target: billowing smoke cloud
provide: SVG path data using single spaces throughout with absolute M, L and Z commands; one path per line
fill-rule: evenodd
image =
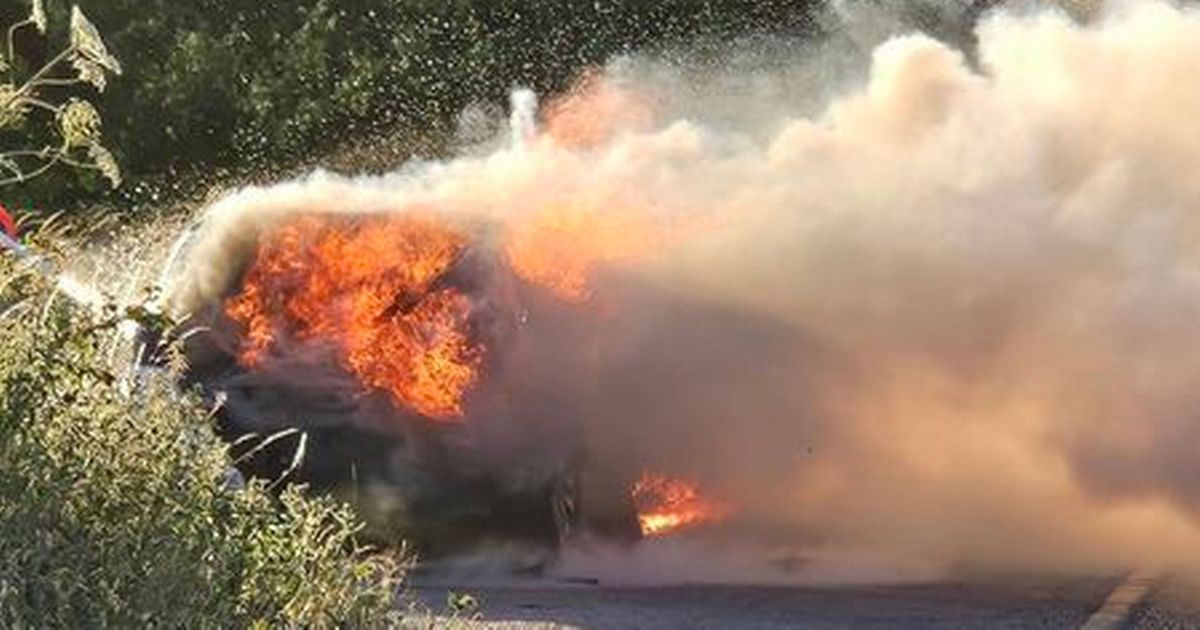
M 549 412 L 580 422 L 595 466 L 622 480 L 644 466 L 693 478 L 738 508 L 727 532 L 760 543 L 876 549 L 930 563 L 1073 567 L 1200 561 L 1200 101 L 1200 13 L 1159 2 L 1140 2 L 1096 16 L 1085 27 L 1058 11 L 997 12 L 980 23 L 972 56 L 923 35 L 893 37 L 875 49 L 862 85 L 829 87 L 812 60 L 781 59 L 748 73 L 683 71 L 630 59 L 586 80 L 577 94 L 542 107 L 542 132 L 487 155 L 413 166 L 387 177 L 352 179 L 319 174 L 297 182 L 239 192 L 219 203 L 172 296 L 177 312 L 191 312 L 229 292 L 261 232 L 282 216 L 301 211 L 404 212 L 417 208 L 488 226 L 497 240 L 519 239 L 591 274 L 596 349 L 563 357 L 540 351 L 509 364 L 509 369 L 563 380 L 557 362 L 588 359 L 587 383 L 557 384 Z M 574 216 L 548 238 L 541 232 L 555 213 Z M 480 432 L 520 431 L 517 417 Z

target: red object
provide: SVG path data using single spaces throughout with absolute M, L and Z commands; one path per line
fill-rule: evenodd
M 12 217 L 4 207 L 0 204 L 0 229 L 3 229 L 5 233 L 15 240 L 18 237 L 16 224 Z

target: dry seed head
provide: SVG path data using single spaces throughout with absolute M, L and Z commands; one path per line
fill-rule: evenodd
M 110 54 L 97 29 L 78 6 L 72 8 L 70 38 L 72 47 L 82 56 L 114 74 L 121 74 L 121 67 L 117 59 Z
M 47 17 L 44 6 L 44 0 L 31 0 L 31 11 L 29 19 L 35 26 L 40 33 L 45 34 L 47 30 L 48 24 Z
M 93 105 L 87 101 L 73 98 L 64 106 L 59 115 L 60 132 L 66 146 L 70 148 L 83 147 L 96 143 L 100 137 L 101 121 L 99 114 Z

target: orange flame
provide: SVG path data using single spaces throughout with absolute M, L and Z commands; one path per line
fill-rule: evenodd
M 465 237 L 438 221 L 409 214 L 350 218 L 313 214 L 292 219 L 264 236 L 235 296 L 226 301 L 225 312 L 244 332 L 238 360 L 246 368 L 256 368 L 287 343 L 332 344 L 345 368 L 366 387 L 389 392 L 398 404 L 434 419 L 447 420 L 464 415 L 463 397 L 479 380 L 484 348 L 471 340 L 467 327 L 472 305 L 466 294 L 439 284 L 468 245 Z M 543 287 L 563 301 L 580 303 L 590 298 L 590 279 L 597 267 L 647 255 L 658 235 L 653 229 L 622 214 L 607 215 L 580 209 L 553 208 L 509 229 L 503 246 L 506 264 L 524 281 Z
M 666 237 L 646 220 L 637 218 L 635 214 L 626 212 L 605 214 L 580 208 L 551 208 L 538 212 L 529 220 L 510 228 L 505 243 L 505 251 L 509 264 L 515 273 L 525 281 L 547 288 L 564 301 L 581 304 L 591 296 L 591 279 L 597 268 L 645 258 Z
M 595 148 L 624 131 L 636 131 L 645 129 L 653 123 L 655 115 L 653 101 L 647 95 L 634 92 L 604 77 L 595 69 L 583 73 L 566 94 L 549 102 L 542 112 L 546 127 L 546 135 L 560 145 L 583 149 Z
M 344 366 L 366 386 L 389 392 L 397 403 L 428 417 L 445 421 L 463 415 L 463 397 L 478 379 L 484 349 L 472 344 L 466 330 L 471 301 L 457 290 L 437 285 L 465 249 L 465 238 L 443 225 L 422 217 L 391 215 L 345 222 L 326 216 L 305 216 L 287 223 L 263 240 L 244 278 L 240 292 L 226 302 L 226 313 L 246 331 L 238 360 L 248 368 L 262 364 L 272 350 L 288 340 L 333 343 Z
M 696 483 L 670 478 L 646 471 L 634 485 L 631 492 L 643 535 L 650 537 L 661 537 L 688 528 L 720 522 L 728 516 L 728 507 L 704 497 Z

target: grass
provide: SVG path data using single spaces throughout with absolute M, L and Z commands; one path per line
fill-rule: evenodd
M 195 397 L 178 391 L 170 374 L 153 374 L 134 380 L 120 365 L 117 311 L 91 314 L 69 304 L 43 281 L 0 255 L 0 568 L 0 628 L 100 627 L 388 627 L 406 623 L 398 614 L 397 593 L 407 559 L 363 547 L 356 539 L 361 526 L 349 508 L 295 488 L 276 493 L 264 483 L 232 484 L 226 448 L 211 431 L 211 417 Z

